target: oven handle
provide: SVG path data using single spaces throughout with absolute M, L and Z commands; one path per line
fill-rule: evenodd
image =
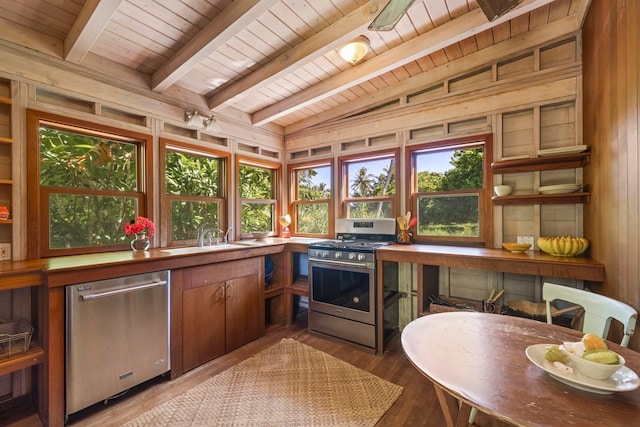
M 356 267 L 371 270 L 375 269 L 374 263 L 366 263 L 366 264 L 355 262 L 344 261 L 332 260 L 311 260 L 310 263 L 314 265 L 321 266 L 340 265 L 345 266 Z
M 82 295 L 83 301 L 91 300 L 104 297 L 125 293 L 136 291 L 149 288 L 167 285 L 169 283 L 166 281 L 155 281 L 157 282 L 132 284 L 131 286 L 117 290 L 107 291 L 96 293 Z

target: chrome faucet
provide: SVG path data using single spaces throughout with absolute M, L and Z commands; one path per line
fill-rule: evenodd
M 197 241 L 197 246 L 201 247 L 205 246 L 205 239 L 208 235 L 209 239 L 208 247 L 212 245 L 212 236 L 215 232 L 215 244 L 217 245 L 224 244 L 228 243 L 228 236 L 232 230 L 231 226 L 226 232 L 218 228 L 212 227 L 201 226 L 198 228 Z

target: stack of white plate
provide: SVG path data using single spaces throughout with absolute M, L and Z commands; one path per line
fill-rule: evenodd
M 581 188 L 581 184 L 561 184 L 559 185 L 555 185 L 545 186 L 539 187 L 538 191 L 542 194 L 553 194 L 572 193 L 577 191 Z

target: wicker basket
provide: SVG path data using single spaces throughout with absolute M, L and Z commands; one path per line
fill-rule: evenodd
M 19 319 L 7 321 L 0 319 L 0 358 L 7 357 L 15 354 L 24 353 L 29 349 L 32 336 L 34 329 L 26 319 Z

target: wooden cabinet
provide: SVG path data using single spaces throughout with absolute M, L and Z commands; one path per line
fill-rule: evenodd
M 4 354 L 0 351 L 0 390 L 4 397 L 15 398 L 31 393 L 34 398 L 42 394 L 44 387 L 39 379 L 44 375 L 46 354 L 42 343 L 46 341 L 45 325 L 41 315 L 42 311 L 41 300 L 44 290 L 42 277 L 39 271 L 11 272 L 3 272 L 0 282 L 0 301 L 8 296 L 13 310 L 10 315 L 0 313 L 0 318 L 9 319 L 27 318 L 35 329 L 28 349 L 25 353 L 17 352 L 9 355 L 5 352 L 9 349 L 4 346 Z M 9 411 L 14 402 L 10 401 L 2 403 Z M 16 341 L 16 345 L 23 345 L 25 341 Z M 19 405 L 20 398 L 14 401 Z M 30 316 L 30 312 L 36 314 Z
M 183 322 L 182 340 L 183 344 L 183 373 L 258 338 L 262 333 L 263 305 L 263 258 L 257 257 L 243 260 L 224 262 L 185 269 L 182 274 L 183 282 L 183 296 L 182 300 Z
M 590 152 L 581 152 L 583 153 L 542 157 L 530 159 L 522 159 L 497 162 L 492 163 L 492 172 L 495 174 L 502 174 L 564 169 L 572 169 L 584 167 L 590 160 Z M 535 194 L 500 196 L 494 196 L 492 199 L 495 205 L 549 204 L 588 203 L 590 195 L 588 192 L 577 192 L 575 193 L 549 194 Z
M 309 291 L 308 274 L 306 270 L 307 258 L 307 245 L 288 243 L 285 251 L 267 256 L 273 261 L 274 271 L 273 277 L 266 287 L 265 298 L 266 324 L 276 324 L 291 325 L 294 320 L 296 310 L 294 304 L 301 297 L 309 297 Z

